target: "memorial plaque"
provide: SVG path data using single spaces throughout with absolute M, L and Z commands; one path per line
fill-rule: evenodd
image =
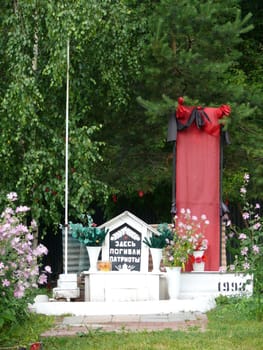
M 142 237 L 140 233 L 129 225 L 125 223 L 114 230 L 110 232 L 109 247 L 109 259 L 112 264 L 112 271 L 121 271 L 125 270 L 134 271 L 141 271 L 141 251 Z

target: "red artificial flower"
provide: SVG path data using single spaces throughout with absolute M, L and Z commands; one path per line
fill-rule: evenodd
M 42 344 L 40 342 L 37 342 L 32 344 L 31 343 L 30 350 L 41 350 L 42 348 Z
M 193 264 L 195 262 L 195 258 L 192 254 L 190 257 L 190 263 Z
M 178 102 L 181 106 L 184 102 L 184 98 L 183 97 L 179 97 L 178 100 Z
M 192 254 L 190 257 L 190 261 L 192 264 L 195 263 L 199 263 L 206 262 L 206 256 L 204 255 L 201 257 L 194 257 Z
M 227 116 L 231 113 L 231 109 L 229 105 L 221 105 L 220 109 L 221 109 L 222 114 Z
M 202 261 L 202 257 L 196 257 L 195 259 L 195 263 L 201 263 Z

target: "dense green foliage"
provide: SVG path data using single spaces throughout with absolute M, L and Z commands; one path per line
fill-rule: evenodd
M 244 168 L 256 177 L 252 194 L 262 195 L 262 133 L 258 132 L 262 126 L 261 110 L 262 70 L 262 39 L 258 33 L 261 27 L 262 6 L 260 2 L 241 1 L 183 0 L 140 1 L 84 0 L 67 1 L 37 0 L 1 1 L 0 42 L 0 68 L 2 79 L 0 83 L 0 107 L 1 127 L 0 138 L 1 194 L 16 190 L 22 200 L 32 208 L 33 216 L 46 226 L 62 222 L 64 202 L 65 156 L 66 43 L 70 38 L 70 82 L 69 191 L 70 217 L 75 220 L 82 213 L 88 212 L 95 203 L 103 204 L 109 198 L 105 213 L 109 216 L 132 205 L 133 200 L 139 212 L 138 198 L 146 211 L 154 205 L 155 219 L 164 220 L 164 213 L 167 209 L 167 195 L 171 181 L 171 145 L 166 143 L 167 116 L 176 106 L 178 96 L 184 96 L 187 104 L 214 105 L 228 103 L 233 108 L 229 127 L 232 144 L 225 150 L 225 198 L 234 199 L 240 183 Z M 116 194 L 118 203 L 112 203 L 110 194 Z M 144 191 L 144 198 L 138 196 L 138 191 Z
M 1 69 L 4 73 L 1 98 L 1 144 L 0 163 L 3 170 L 1 180 L 1 194 L 16 189 L 22 199 L 30 205 L 34 217 L 41 220 L 46 225 L 52 223 L 56 224 L 60 222 L 64 203 L 65 123 L 66 75 L 66 43 L 68 37 L 72 37 L 72 55 L 77 61 L 77 68 L 72 60 L 71 76 L 83 75 L 79 56 L 90 39 L 101 16 L 99 8 L 97 17 L 94 12 L 95 2 L 84 11 L 79 1 L 70 7 L 61 2 L 56 5 L 53 1 L 14 1 L 13 8 L 10 4 L 3 9 L 2 32 L 7 34 L 1 37 L 2 58 Z M 87 111 L 91 104 L 85 99 L 79 109 L 79 91 L 85 95 L 85 92 L 75 79 L 71 89 L 70 100 L 75 102 L 70 104 L 70 126 L 69 144 L 70 149 L 69 178 L 69 185 L 71 212 L 73 216 L 85 211 L 94 198 L 99 197 L 103 202 L 106 192 L 106 186 L 97 179 L 94 172 L 95 163 L 102 161 L 98 151 L 103 144 L 94 140 L 94 135 L 101 127 L 97 122 L 89 120 Z

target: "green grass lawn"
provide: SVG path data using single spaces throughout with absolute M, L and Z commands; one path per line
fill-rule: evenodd
M 54 350 L 52 349 L 71 350 L 97 349 L 104 350 L 146 350 L 150 349 L 163 350 L 189 350 L 207 350 L 211 349 L 220 350 L 262 350 L 263 346 L 263 322 L 255 319 L 252 311 L 252 304 L 242 300 L 238 302 L 232 302 L 218 306 L 207 314 L 209 320 L 206 332 L 202 332 L 196 328 L 191 328 L 186 331 L 175 331 L 167 330 L 156 332 L 129 332 L 124 330 L 119 333 L 110 333 L 99 331 L 88 331 L 79 335 L 74 337 L 52 338 L 41 338 L 40 334 L 45 330 L 51 327 L 55 318 L 38 315 L 31 315 L 30 319 L 19 325 L 0 333 L 0 348 L 29 344 L 35 341 L 42 341 L 43 345 L 43 350 Z

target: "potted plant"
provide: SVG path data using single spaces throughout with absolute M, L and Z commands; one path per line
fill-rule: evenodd
M 208 247 L 208 241 L 205 236 L 205 230 L 209 222 L 209 221 L 204 213 L 200 216 L 200 220 L 197 216 L 191 216 L 191 222 L 187 224 L 189 225 L 190 223 L 191 229 L 190 236 L 192 247 L 192 254 L 190 257 L 190 263 L 191 261 L 193 267 L 193 271 L 204 271 L 206 257 L 204 254 Z M 190 220 L 189 218 L 188 221 Z
M 167 242 L 171 236 L 172 232 L 170 229 L 168 224 L 164 223 L 158 225 L 157 230 L 159 233 L 159 235 L 153 235 L 149 238 L 145 237 L 143 243 L 149 247 L 151 254 L 152 258 L 153 268 L 152 272 L 156 272 L 159 273 L 160 271 L 160 263 L 162 259 L 162 254 L 163 250 L 167 244 Z
M 196 233 L 190 238 L 192 239 L 193 251 L 192 255 L 190 257 L 190 263 L 191 261 L 193 267 L 193 271 L 204 271 L 206 259 L 205 252 L 207 250 L 208 246 L 208 241 L 205 237 L 203 232 L 199 232 L 201 233 Z
M 168 287 L 168 294 L 171 299 L 177 298 L 179 294 L 180 286 L 180 279 L 181 269 L 184 269 L 190 252 L 191 252 L 191 245 L 189 241 L 186 236 L 182 236 L 177 233 L 176 229 L 173 229 L 173 234 L 172 239 L 170 239 L 165 248 L 164 257 L 164 263 L 167 274 L 166 275 Z
M 207 246 L 207 241 L 201 233 L 205 225 L 209 224 L 209 223 L 205 215 L 201 216 L 201 222 L 197 216 L 192 215 L 190 209 L 181 209 L 179 215 L 174 217 L 174 225 L 172 229 L 173 232 L 172 237 L 167 243 L 165 250 L 165 257 L 164 261 L 167 273 L 168 287 L 168 292 L 171 298 L 175 298 L 179 295 L 180 281 L 180 274 L 182 269 L 184 270 L 186 264 L 196 249 Z
M 183 234 L 180 233 L 178 229 L 174 227 L 172 230 L 172 238 L 168 241 L 167 242 L 165 249 L 165 266 L 168 267 L 179 267 L 184 270 L 190 254 L 192 254 L 193 250 L 193 247 L 191 241 L 191 236 L 190 236 L 188 231 L 186 229 Z
M 78 239 L 80 243 L 85 245 L 89 255 L 90 267 L 89 272 L 97 271 L 97 262 L 101 247 L 105 239 L 107 232 L 108 234 L 108 229 L 103 228 L 99 228 L 93 221 L 92 217 L 88 214 L 86 219 L 87 223 L 85 226 L 80 223 L 73 224 L 75 223 L 70 222 L 69 226 L 72 237 Z M 85 219 L 85 215 L 81 216 Z

